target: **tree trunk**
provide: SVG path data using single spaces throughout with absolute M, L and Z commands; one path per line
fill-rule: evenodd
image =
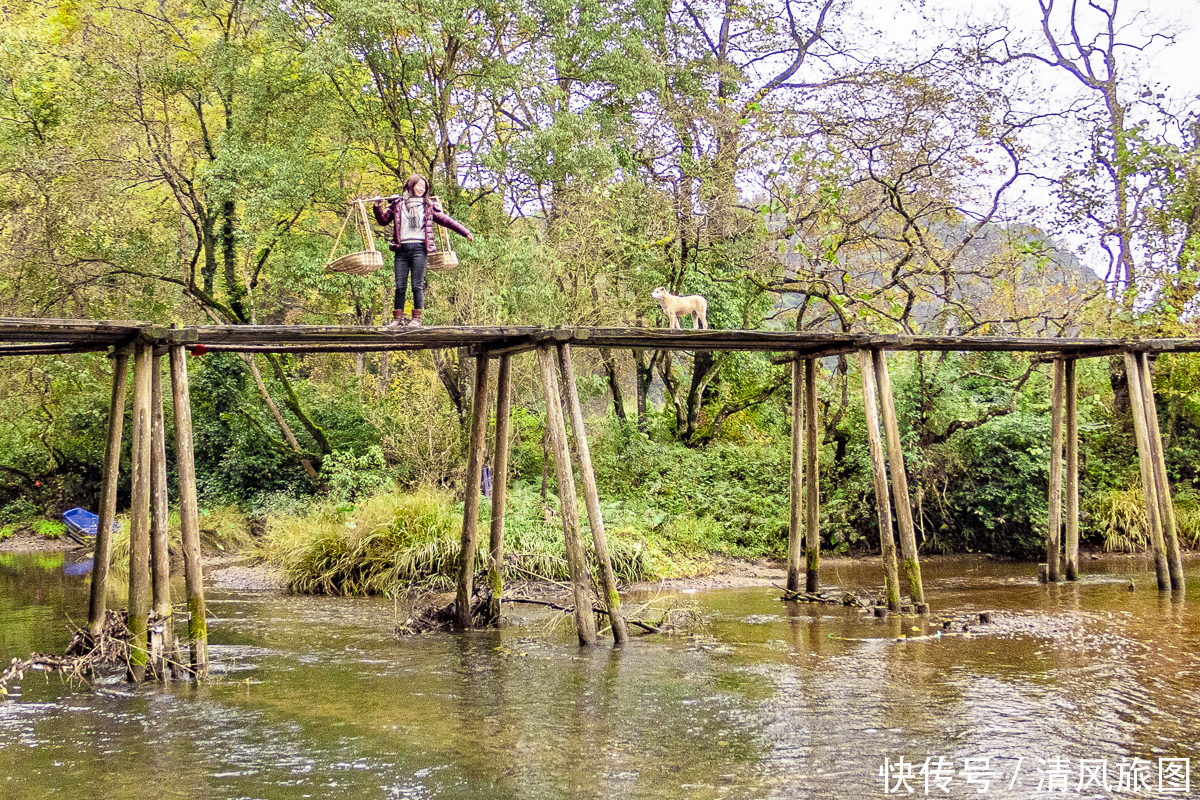
M 615 414 L 622 424 L 626 422 L 626 413 L 623 395 L 620 384 L 616 361 L 610 348 L 601 348 L 599 352 L 606 372 L 612 399 Z

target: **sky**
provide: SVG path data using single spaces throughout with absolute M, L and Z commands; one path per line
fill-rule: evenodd
M 1173 86 L 1173 95 L 1195 98 L 1200 92 L 1200 57 L 1200 17 L 1196 0 L 1123 0 L 1119 5 L 1122 18 L 1129 20 L 1137 11 L 1148 11 L 1146 18 L 1157 29 L 1163 23 L 1177 31 L 1176 43 L 1168 47 L 1156 46 L 1145 64 L 1145 77 Z M 967 17 L 978 20 L 987 19 L 1002 11 L 1007 12 L 1011 25 L 1032 34 L 1038 32 L 1040 24 L 1039 0 L 969 0 L 965 2 L 928 2 L 924 4 L 925 13 L 948 19 Z M 911 38 L 911 32 L 919 27 L 919 18 L 911 10 L 918 0 L 877 0 L 860 5 L 860 9 L 885 32 L 894 31 L 901 41 Z M 1070 0 L 1057 0 L 1055 13 L 1063 18 L 1070 7 Z

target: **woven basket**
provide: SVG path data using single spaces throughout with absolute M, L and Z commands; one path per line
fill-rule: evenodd
M 427 256 L 427 268 L 432 271 L 441 272 L 450 270 L 458 266 L 459 262 L 457 254 L 451 249 L 448 232 L 443 226 L 436 225 L 440 246 L 439 250 Z
M 366 275 L 384 267 L 384 255 L 376 249 L 350 253 L 328 263 L 326 269 L 333 272 L 339 272 L 358 275 Z
M 374 239 L 364 201 L 356 200 L 351 202 L 351 207 L 338 234 L 326 265 L 327 271 L 359 275 L 368 275 L 384 266 L 384 258 L 382 253 L 375 249 Z M 352 216 L 355 218 L 356 227 L 366 249 L 362 251 L 350 253 L 333 260 L 333 254 L 336 250 L 347 224 Z

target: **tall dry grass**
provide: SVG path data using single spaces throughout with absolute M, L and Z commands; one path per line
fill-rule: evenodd
M 1084 504 L 1089 516 L 1089 528 L 1103 538 L 1105 552 L 1139 552 L 1147 549 L 1149 542 L 1148 522 L 1145 511 L 1144 495 L 1140 484 L 1123 489 L 1114 489 L 1098 492 L 1088 497 Z M 1190 491 L 1177 492 L 1174 498 L 1177 532 L 1185 544 L 1194 547 L 1200 542 L 1200 496 Z
M 236 503 L 225 506 L 205 509 L 201 509 L 199 519 L 201 547 L 202 552 L 225 552 L 232 553 L 252 551 L 255 546 L 248 519 Z M 113 533 L 110 567 L 120 571 L 128 570 L 130 520 L 129 513 L 118 515 L 119 529 Z M 169 513 L 168 524 L 169 547 L 172 553 L 182 553 L 180 521 L 179 512 L 175 510 Z
M 423 487 L 411 493 L 379 492 L 355 506 L 318 501 L 297 517 L 270 520 L 264 548 L 269 559 L 280 566 L 290 589 L 303 593 L 357 595 L 379 594 L 396 597 L 415 585 L 436 589 L 452 589 L 456 578 L 463 508 L 448 491 Z M 506 531 L 505 579 L 536 578 L 565 581 L 568 574 L 561 528 L 513 515 Z M 646 546 L 623 537 L 610 538 L 610 548 L 618 577 L 627 581 L 645 578 L 650 565 Z M 485 508 L 479 527 L 481 537 L 475 565 L 476 571 L 486 569 L 488 514 Z

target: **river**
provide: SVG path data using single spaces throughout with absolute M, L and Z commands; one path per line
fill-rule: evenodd
M 1197 780 L 1181 774 L 1200 753 L 1200 604 L 1195 587 L 1184 598 L 1158 594 L 1146 560 L 1119 558 L 1084 562 L 1085 578 L 1079 585 L 1039 586 L 1033 566 L 974 559 L 925 565 L 927 595 L 936 612 L 994 610 L 996 623 L 937 637 L 917 619 L 880 621 L 849 607 L 784 604 L 770 587 L 702 591 L 682 596 L 709 620 L 701 636 L 642 636 L 620 650 L 608 644 L 582 652 L 566 625 L 551 626 L 554 614 L 527 606 L 511 609 L 521 624 L 494 631 L 395 638 L 396 605 L 385 599 L 295 597 L 274 593 L 209 591 L 212 679 L 201 684 L 128 686 L 115 677 L 90 688 L 31 673 L 0 706 L 0 798 L 602 798 L 884 798 L 894 794 L 942 797 L 1043 798 L 1053 786 L 1055 797 L 1198 797 Z M 68 576 L 58 554 L 0 555 L 0 664 L 33 651 L 61 652 L 68 640 L 67 621 L 86 619 L 88 578 Z M 880 572 L 874 566 L 830 564 L 822 581 L 848 588 L 875 586 Z M 1189 563 L 1189 586 L 1200 587 L 1200 564 Z M 1138 781 L 1134 792 L 1116 793 L 1121 780 Z

